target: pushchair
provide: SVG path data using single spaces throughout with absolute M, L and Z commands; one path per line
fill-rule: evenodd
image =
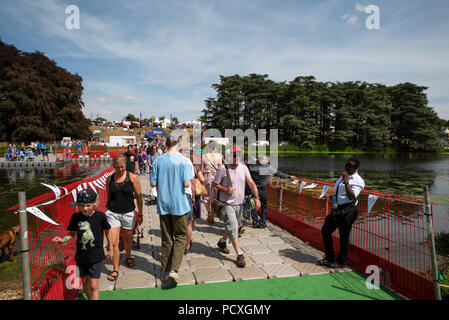
M 140 239 L 144 237 L 143 234 L 143 233 L 139 228 L 138 221 L 137 223 L 138 218 L 138 214 L 137 210 L 135 210 L 136 218 L 136 223 L 133 230 L 132 244 L 135 245 L 137 249 L 140 249 Z M 119 248 L 120 252 L 122 252 L 124 250 L 123 239 L 122 231 L 120 231 Z

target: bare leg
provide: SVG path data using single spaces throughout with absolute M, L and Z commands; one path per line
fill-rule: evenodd
M 107 239 L 108 238 L 109 247 L 110 249 L 112 245 L 113 256 L 112 257 L 113 270 L 119 270 L 119 257 L 120 259 L 119 243 L 120 227 L 114 227 L 110 229 Z
M 126 256 L 126 260 L 127 259 L 131 257 L 132 241 L 132 238 L 133 230 L 122 229 L 123 238 L 123 242 Z
M 91 298 L 91 292 L 90 281 L 90 277 L 88 276 L 86 276 L 82 279 L 83 283 L 83 290 L 86 295 L 90 301 Z
M 99 279 L 93 279 L 89 277 L 88 277 L 90 284 L 90 295 L 89 300 L 99 300 Z
M 187 226 L 187 233 L 186 240 L 185 249 L 190 249 L 190 243 L 192 235 L 192 222 L 189 222 Z

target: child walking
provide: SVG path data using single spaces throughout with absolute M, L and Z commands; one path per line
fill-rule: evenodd
M 97 195 L 93 190 L 87 189 L 78 192 L 76 201 L 68 205 L 79 207 L 80 211 L 73 214 L 67 228 L 68 233 L 64 238 L 56 237 L 51 241 L 60 244 L 64 244 L 77 234 L 77 247 L 75 257 L 76 264 L 79 275 L 83 282 L 83 289 L 89 300 L 99 300 L 99 280 L 102 267 L 102 263 L 105 258 L 103 247 L 103 232 L 105 231 L 107 235 L 111 227 L 108 222 L 105 213 L 95 210 Z M 108 257 L 112 256 L 112 252 L 108 252 Z

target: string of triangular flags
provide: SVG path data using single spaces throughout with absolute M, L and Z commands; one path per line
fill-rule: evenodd
M 101 189 L 105 190 L 106 180 L 114 172 L 107 172 L 96 180 L 89 182 L 81 182 L 78 187 L 73 189 L 71 193 L 64 187 L 61 188 L 55 185 L 51 185 L 43 183 L 41 184 L 51 189 L 55 195 L 55 199 L 48 202 L 44 203 L 34 206 L 25 208 L 29 212 L 38 218 L 48 222 L 54 225 L 59 225 L 43 213 L 38 207 L 45 206 L 53 203 L 67 196 L 72 195 L 73 201 L 77 201 L 77 192 L 89 188 L 98 194 L 97 189 Z M 60 193 L 62 188 L 64 190 L 64 194 Z
M 368 195 L 368 209 L 367 214 L 369 214 L 373 207 L 379 197 L 380 196 L 373 195 L 369 194 L 371 195 Z M 304 188 L 305 189 L 311 189 L 316 187 L 319 185 L 316 183 L 312 183 L 309 185 L 308 186 L 306 181 L 302 181 L 300 185 L 299 192 L 298 192 L 300 195 Z M 324 185 L 321 194 L 319 198 L 320 199 L 328 192 L 330 187 L 326 185 Z

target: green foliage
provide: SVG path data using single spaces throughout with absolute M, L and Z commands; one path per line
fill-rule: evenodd
M 434 236 L 435 243 L 435 247 L 437 251 L 437 253 L 441 255 L 445 255 L 449 256 L 449 233 L 446 233 L 442 232 L 440 233 L 436 233 Z
M 228 129 L 279 129 L 279 140 L 286 140 L 303 150 L 314 151 L 315 146 L 322 145 L 330 150 L 335 149 L 387 151 L 393 149 L 403 151 L 440 151 L 439 134 L 443 123 L 432 108 L 427 106 L 427 99 L 424 93 L 425 87 L 407 83 L 390 87 L 380 84 L 372 84 L 360 81 L 354 82 L 323 83 L 315 80 L 314 76 L 301 76 L 288 83 L 271 81 L 267 75 L 250 74 L 246 76 L 220 76 L 220 83 L 211 85 L 216 92 L 216 97 L 206 99 L 201 120 L 207 128 Z
M 0 40 L 0 140 L 4 141 L 23 142 L 27 143 L 37 140 L 50 141 L 67 136 L 84 139 L 90 137 L 89 122 L 82 113 L 82 108 L 84 104 L 82 100 L 82 77 L 74 75 L 62 68 L 57 66 L 55 62 L 49 59 L 42 53 L 37 51 L 32 53 L 22 52 L 11 45 L 7 45 Z
M 138 119 L 135 115 L 129 113 L 125 118 L 126 121 L 138 122 L 139 121 L 139 117 Z
M 108 120 L 102 117 L 98 117 L 94 120 L 99 121 L 106 121 Z

